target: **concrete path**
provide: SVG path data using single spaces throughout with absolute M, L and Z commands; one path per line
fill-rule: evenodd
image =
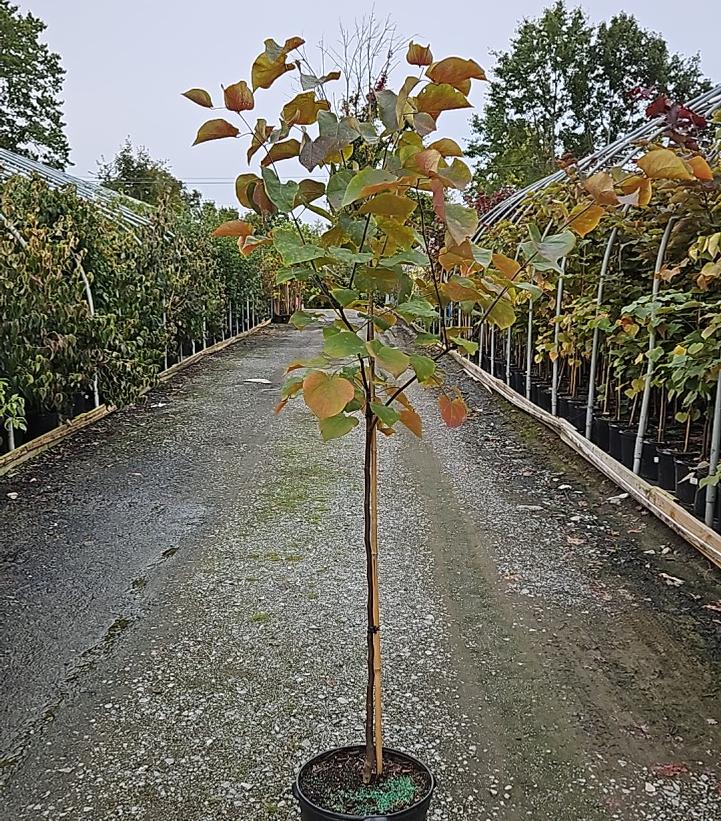
M 137 406 L 117 413 L 0 482 L 1 731 L 2 821 L 34 819 L 181 821 L 288 819 L 296 817 L 288 787 L 300 762 L 328 746 L 357 742 L 362 737 L 364 625 L 361 434 L 324 446 L 301 406 L 271 415 L 284 365 L 319 342 L 318 337 L 273 327 L 192 368 Z M 619 492 L 542 429 L 447 366 L 449 380 L 460 381 L 474 413 L 465 427 L 453 432 L 438 424 L 434 393 L 416 390 L 415 400 L 425 411 L 426 435 L 420 443 L 405 432 L 382 442 L 382 606 L 388 744 L 425 758 L 440 778 L 431 819 L 582 821 L 636 819 L 712 821 L 721 818 L 719 767 L 721 736 L 721 574 L 633 504 L 605 501 Z

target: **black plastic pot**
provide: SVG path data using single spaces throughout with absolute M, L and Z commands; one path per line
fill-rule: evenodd
M 519 394 L 525 395 L 525 373 L 517 369 L 511 370 L 511 387 Z
M 591 439 L 593 443 L 606 452 L 609 450 L 609 418 L 598 416 L 594 416 L 592 423 L 592 434 Z
M 581 399 L 567 399 L 567 419 L 576 429 L 580 433 L 585 434 L 586 412 L 587 407 L 585 401 Z
M 660 443 L 644 440 L 641 460 L 640 473 L 641 477 L 651 482 L 658 482 L 659 464 L 659 459 L 658 448 L 664 446 Z
M 679 454 L 674 457 L 675 479 L 675 491 L 678 501 L 685 506 L 692 508 L 695 502 L 696 492 L 698 485 L 698 480 L 695 469 L 697 464 L 697 456 L 690 454 Z M 692 474 L 690 479 L 685 478 Z
M 550 413 L 552 405 L 552 391 L 550 386 L 544 386 L 539 389 L 538 396 L 538 405 L 544 410 Z
M 34 414 L 30 415 L 27 420 L 27 439 L 33 439 L 56 428 L 60 423 L 60 418 L 58 412 L 43 412 L 45 413 Z
M 292 787 L 293 794 L 300 804 L 302 821 L 426 821 L 429 806 L 435 786 L 435 779 L 429 768 L 423 763 L 411 756 L 385 747 L 384 752 L 390 753 L 395 757 L 406 761 L 414 766 L 423 770 L 429 775 L 430 785 L 428 792 L 413 806 L 405 810 L 390 813 L 386 815 L 366 816 L 349 815 L 328 810 L 314 804 L 304 795 L 300 786 L 304 772 L 315 764 L 336 754 L 354 751 L 363 751 L 364 747 L 358 745 L 333 749 L 313 758 L 302 767 Z
M 506 371 L 506 366 L 505 361 L 499 360 L 497 357 L 494 362 L 494 375 L 499 379 L 505 381 Z
M 633 469 L 635 447 L 637 434 L 637 430 L 634 428 L 620 430 L 621 444 L 621 463 L 629 469 Z
M 675 491 L 675 483 L 676 485 L 674 459 L 678 451 L 671 447 L 661 447 L 657 447 L 658 461 L 658 483 L 661 488 L 671 491 Z
M 621 435 L 622 426 L 616 422 L 612 422 L 608 424 L 609 440 L 609 447 L 608 451 L 610 456 L 620 462 L 622 454 Z

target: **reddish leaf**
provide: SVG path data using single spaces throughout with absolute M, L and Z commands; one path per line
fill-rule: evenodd
M 194 88 L 183 93 L 183 96 L 203 107 L 212 108 L 213 106 L 212 100 L 208 92 L 202 89 Z
M 687 162 L 691 167 L 693 173 L 696 178 L 703 181 L 712 181 L 714 177 L 713 172 L 707 161 L 701 155 L 695 155 Z
M 267 166 L 277 161 L 298 156 L 300 149 L 300 143 L 295 139 L 291 139 L 282 142 L 276 143 L 269 149 L 266 155 L 261 161 L 261 166 Z
M 427 69 L 426 74 L 434 83 L 443 84 L 449 84 L 467 93 L 470 88 L 470 79 L 486 80 L 486 76 L 484 71 L 478 63 L 473 60 L 468 60 L 457 57 L 449 57 L 435 63 Z
M 230 85 L 224 89 L 224 99 L 226 108 L 232 111 L 239 112 L 253 109 L 254 105 L 254 97 L 252 92 L 248 86 L 246 81 L 242 80 L 237 83 Z
M 470 103 L 464 95 L 450 84 L 439 84 L 431 83 L 426 85 L 415 99 L 417 110 L 428 114 L 435 120 L 443 111 L 472 107 Z
M 252 227 L 249 223 L 239 220 L 232 220 L 222 224 L 212 232 L 212 236 L 217 237 L 237 237 L 244 238 L 248 236 L 252 233 Z
M 407 52 L 406 59 L 409 64 L 419 66 L 430 66 L 434 60 L 429 46 L 422 46 L 411 41 Z
M 468 408 L 463 398 L 459 396 L 452 400 L 446 394 L 442 394 L 439 398 L 439 407 L 442 418 L 448 427 L 453 428 L 461 426 L 466 421 L 468 414 Z
M 305 403 L 314 414 L 320 419 L 325 419 L 338 415 L 355 396 L 355 391 L 352 383 L 345 378 L 328 374 L 322 371 L 315 370 L 308 373 L 303 382 L 303 395 Z
M 399 417 L 401 422 L 418 437 L 422 437 L 422 422 L 421 418 L 416 411 L 411 408 L 406 407 L 399 411 Z
M 239 130 L 224 119 L 215 119 L 209 121 L 202 125 L 198 132 L 193 145 L 195 145 L 212 140 L 238 136 Z

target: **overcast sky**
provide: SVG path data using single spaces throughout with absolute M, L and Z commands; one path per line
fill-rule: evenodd
M 334 39 L 341 19 L 346 25 L 373 8 L 369 5 L 331 3 L 324 0 L 274 0 L 270 2 L 243 2 L 230 0 L 14 0 L 22 9 L 31 11 L 47 23 L 46 42 L 61 55 L 67 74 L 64 92 L 67 132 L 72 149 L 70 172 L 85 179 L 96 172 L 99 157 L 111 158 L 126 137 L 148 149 L 154 157 L 167 160 L 176 175 L 219 203 L 234 204 L 232 178 L 246 170 L 240 141 L 217 141 L 190 148 L 196 132 L 208 113 L 180 96 L 181 91 L 197 86 L 208 89 L 218 99 L 220 86 L 249 78 L 250 66 L 268 36 L 279 42 L 298 34 L 312 46 L 322 37 Z M 537 16 L 548 3 L 540 0 L 476 2 L 409 0 L 388 0 L 376 4 L 377 13 L 392 15 L 401 31 L 423 43 L 431 42 L 435 57 L 454 55 L 474 58 L 489 71 L 493 68 L 489 51 L 505 49 L 521 17 Z M 636 16 L 642 26 L 663 33 L 671 49 L 687 55 L 700 52 L 703 72 L 716 81 L 721 80 L 721 4 L 716 0 L 701 0 L 683 5 L 669 0 L 586 0 L 581 4 L 595 23 L 624 10 Z M 283 100 L 296 88 L 284 77 L 269 91 L 257 94 L 255 116 L 275 117 Z M 448 112 L 441 121 L 440 133 L 462 140 L 467 137 L 469 112 Z M 482 107 L 483 93 L 478 83 L 471 102 Z

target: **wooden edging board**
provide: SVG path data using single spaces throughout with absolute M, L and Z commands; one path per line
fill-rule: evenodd
M 33 439 L 10 452 L 0 455 L 0 477 L 24 462 L 38 455 L 54 445 L 84 428 L 106 417 L 117 410 L 116 406 L 108 406 L 103 404 L 92 410 L 74 417 L 55 428 Z M 270 320 L 266 320 L 255 327 L 201 350 L 172 366 L 158 375 L 158 384 L 166 382 L 182 370 L 206 356 L 213 354 L 256 332 L 270 324 Z M 149 392 L 155 386 L 149 386 L 139 393 L 139 397 Z
M 503 381 L 482 370 L 479 366 L 453 351 L 451 355 L 470 377 L 502 396 L 511 403 L 555 431 L 563 441 L 621 488 L 649 510 L 721 569 L 721 535 L 711 529 L 680 505 L 664 490 L 648 483 L 602 450 L 577 431 L 567 420 L 552 415 L 518 393 Z

